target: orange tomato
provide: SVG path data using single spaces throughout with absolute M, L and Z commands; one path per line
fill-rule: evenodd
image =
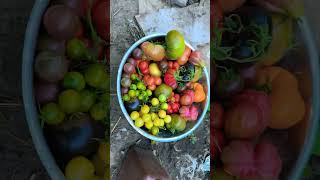
M 271 66 L 262 69 L 258 71 L 257 78 L 257 83 L 260 85 L 268 84 L 271 89 L 271 94 L 269 95 L 271 103 L 271 115 L 268 127 L 275 129 L 286 129 L 292 127 L 303 119 L 306 110 L 304 101 L 299 91 L 298 86 L 298 82 L 296 78 L 293 74 L 286 70 L 280 67 Z
M 196 103 L 204 101 L 206 99 L 206 95 L 203 87 L 200 83 L 195 83 L 193 84 L 194 94 L 194 102 L 196 102 Z

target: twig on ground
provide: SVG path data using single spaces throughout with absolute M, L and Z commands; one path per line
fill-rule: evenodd
M 122 9 L 122 7 L 118 9 L 112 14 L 111 19 L 112 21 L 113 19 Z
M 118 120 L 114 126 L 111 131 L 111 135 L 115 129 L 120 121 L 121 119 L 121 115 Z

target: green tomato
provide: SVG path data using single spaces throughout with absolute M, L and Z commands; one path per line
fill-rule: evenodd
M 184 130 L 185 130 L 186 126 L 186 120 L 185 120 L 180 116 L 176 114 L 173 114 L 171 117 L 171 129 L 176 130 L 174 131 L 180 132 Z
M 81 103 L 81 99 L 80 95 L 77 91 L 70 89 L 68 90 L 66 90 L 61 93 L 60 94 L 58 99 L 59 105 L 62 110 L 63 111 L 68 114 L 74 113 L 79 111 L 80 103 Z
M 136 90 L 137 88 L 138 87 L 134 84 L 131 84 L 130 87 L 131 90 Z
M 135 111 L 134 111 L 130 114 L 130 118 L 133 120 L 137 120 L 138 119 L 140 115 L 139 116 L 139 112 Z
M 151 96 L 152 95 L 152 91 L 149 89 L 146 91 L 148 96 Z
M 139 100 L 144 100 L 144 96 L 140 95 L 138 97 Z
M 84 60 L 82 59 L 86 58 L 87 50 L 85 45 L 84 42 L 78 39 L 74 38 L 74 39 L 69 40 L 67 44 L 67 53 L 68 57 L 74 60 Z
M 57 104 L 53 103 L 48 103 L 50 104 L 46 104 L 41 110 L 41 119 L 43 119 L 47 124 L 54 125 L 61 123 L 64 119 L 65 117 L 65 113 L 61 111 Z
M 143 90 L 145 86 L 143 82 L 139 82 L 137 83 L 137 87 L 139 90 Z
M 110 77 L 106 72 L 105 75 L 103 77 L 102 81 L 98 87 L 99 89 L 107 91 L 110 91 Z
M 145 97 L 147 96 L 147 92 L 146 91 L 142 91 L 141 94 L 144 98 Z
M 138 97 L 140 95 L 140 91 L 138 90 L 136 90 L 135 93 L 136 93 L 136 97 Z
M 128 93 L 128 95 L 132 98 L 136 97 L 136 91 L 134 90 L 129 90 Z
M 162 110 L 168 110 L 168 104 L 166 103 L 162 103 L 160 107 Z
M 137 118 L 139 119 L 135 120 L 135 123 L 134 123 L 136 127 L 140 128 L 141 127 L 144 125 L 144 120 L 143 122 L 142 118 Z
M 166 54 L 167 58 L 171 60 L 175 60 L 179 58 L 183 55 L 185 48 L 185 43 L 183 35 L 179 32 L 175 30 L 171 30 L 173 31 L 168 32 L 165 39 L 167 45 Z
M 159 100 L 156 98 L 152 98 L 151 101 L 152 106 L 156 106 L 159 105 Z
M 158 135 L 159 131 L 159 128 L 155 126 L 154 125 L 151 129 L 151 133 L 155 136 Z
M 85 82 L 84 78 L 82 74 L 78 72 L 69 72 L 64 76 L 63 83 L 64 88 L 69 89 L 74 89 L 78 91 L 83 90 L 85 86 Z
M 96 97 L 95 93 L 92 92 L 88 90 L 84 90 L 79 92 L 81 101 L 80 104 L 79 111 L 82 112 L 88 112 L 92 105 L 95 103 Z
M 109 105 L 110 103 L 110 94 L 106 92 L 107 93 L 103 93 L 101 96 L 101 100 L 100 101 L 105 104 Z
M 95 169 L 94 166 L 91 161 L 86 158 L 82 156 L 79 156 L 74 158 L 70 161 L 69 161 L 65 169 L 65 175 L 67 180 L 86 180 L 94 176 Z
M 166 98 L 170 96 L 172 92 L 172 88 L 169 86 L 165 84 L 162 84 L 158 86 L 155 90 L 155 96 L 159 97 L 160 95 L 164 95 Z
M 130 77 L 132 81 L 133 79 L 133 81 L 137 79 L 139 77 L 135 74 L 132 74 Z
M 166 98 L 167 99 L 165 95 L 163 94 L 162 94 L 158 97 L 160 102 L 166 102 Z
M 93 87 L 99 88 L 102 83 L 106 80 L 107 76 L 108 76 L 104 66 L 101 64 L 96 63 L 98 64 L 93 64 L 89 65 L 89 66 L 86 70 L 84 74 L 85 79 L 86 83 Z
M 124 96 L 122 97 L 124 101 L 127 101 L 125 102 L 130 101 L 130 96 L 128 94 L 124 94 L 126 95 L 122 95 Z
M 91 117 L 95 120 L 99 121 L 104 119 L 107 115 L 107 109 L 105 105 L 101 103 L 96 103 L 98 104 L 95 104 L 91 107 L 90 112 Z

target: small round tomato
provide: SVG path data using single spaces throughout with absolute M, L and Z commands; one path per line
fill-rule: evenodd
M 53 125 L 61 123 L 64 119 L 65 115 L 55 103 L 48 103 L 50 104 L 46 104 L 41 110 L 41 118 L 48 124 Z
M 84 77 L 85 75 L 85 79 L 88 84 L 93 87 L 99 87 L 100 85 L 105 79 L 107 75 L 107 73 L 104 66 L 100 64 L 93 64 L 89 66 L 85 72 Z M 128 88 L 130 86 L 129 84 Z
M 154 84 L 150 85 L 149 84 L 148 89 L 150 89 L 152 91 L 156 89 L 156 85 Z
M 81 99 L 80 94 L 76 91 L 71 89 L 63 91 L 61 94 L 60 94 L 58 99 L 59 105 L 62 110 L 63 111 L 69 114 L 77 112 L 79 110 Z
M 149 68 L 149 65 L 147 61 L 142 61 L 139 63 L 139 67 L 141 71 L 142 71 Z
M 96 99 L 96 94 L 88 90 L 83 90 L 79 92 L 80 98 L 81 96 L 81 101 L 79 109 L 80 112 L 87 112 L 91 107 L 94 103 Z
M 151 76 L 149 76 L 145 79 L 145 83 L 149 86 L 156 84 L 155 83 L 155 78 Z
M 155 77 L 155 83 L 156 85 L 160 85 L 162 82 L 162 81 L 161 77 Z
M 100 103 L 93 105 L 90 110 L 90 114 L 92 117 L 94 119 L 98 121 L 103 120 L 107 115 L 107 108 L 104 104 Z
M 82 156 L 81 156 L 73 158 L 66 166 L 65 173 L 66 179 L 71 180 L 83 180 L 88 179 L 93 176 L 94 176 L 94 165 L 86 158 Z
M 177 62 L 173 62 L 172 68 L 176 70 L 177 70 L 181 67 L 180 66 Z
M 82 90 L 85 86 L 85 80 L 82 74 L 78 72 L 68 72 L 64 77 L 63 82 L 63 86 L 67 89 L 74 89 L 79 91 Z

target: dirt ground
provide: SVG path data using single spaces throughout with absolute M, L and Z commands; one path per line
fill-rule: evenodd
M 128 149 L 131 145 L 136 144 L 146 149 L 151 149 L 157 156 L 161 164 L 168 172 L 172 178 L 177 180 L 182 179 L 208 179 L 208 173 L 204 173 L 202 170 L 202 165 L 204 162 L 206 157 L 209 153 L 209 145 L 210 141 L 209 134 L 209 117 L 207 116 L 204 122 L 194 134 L 196 139 L 193 145 L 190 137 L 175 143 L 158 143 L 151 145 L 151 142 L 133 130 L 123 115 L 117 101 L 116 92 L 113 88 L 113 98 L 111 102 L 115 102 L 111 109 L 111 130 L 117 122 L 118 122 L 111 135 L 111 170 L 112 180 L 116 178 L 123 159 Z M 128 31 L 127 22 L 133 19 L 134 15 L 137 15 L 138 11 L 138 0 L 131 1 L 125 0 L 111 0 L 111 13 L 112 17 L 111 22 L 111 63 L 112 83 L 114 83 L 111 87 L 116 87 L 116 74 L 122 57 L 126 51 L 135 41 Z

